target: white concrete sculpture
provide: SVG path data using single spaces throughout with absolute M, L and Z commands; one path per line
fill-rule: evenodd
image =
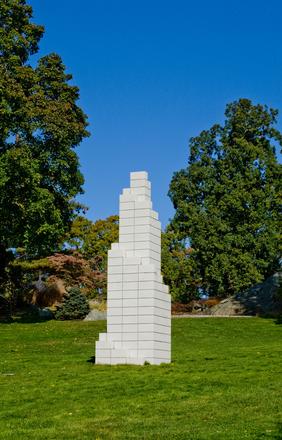
M 147 361 L 151 364 L 169 363 L 171 356 L 171 300 L 167 286 L 163 284 L 161 272 L 161 226 L 156 212 L 152 210 L 151 193 L 151 186 L 146 172 L 132 172 L 130 176 L 130 188 L 123 190 L 120 201 L 119 243 L 114 243 L 108 253 L 107 323 L 107 333 L 101 333 L 96 344 L 96 364 L 143 364 Z

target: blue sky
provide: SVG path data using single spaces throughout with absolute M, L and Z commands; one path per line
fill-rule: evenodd
M 217 122 L 222 122 L 225 104 L 241 97 L 251 98 L 255 103 L 267 104 L 281 111 L 279 127 L 282 131 L 282 29 L 281 24 L 282 4 L 281 0 L 239 0 L 235 1 L 219 0 L 186 1 L 146 0 L 80 0 L 28 0 L 34 10 L 34 21 L 45 26 L 46 32 L 40 46 L 40 56 L 54 51 L 61 55 L 81 94 L 80 104 L 89 117 L 91 137 L 85 140 L 77 150 L 85 180 L 85 193 L 80 200 L 90 208 L 87 216 L 92 219 L 102 218 L 118 212 L 118 196 L 122 188 L 129 185 L 129 171 L 147 170 L 152 182 L 154 207 L 159 213 L 164 226 L 173 215 L 173 209 L 167 194 L 173 172 L 185 166 L 188 158 L 188 139 Z

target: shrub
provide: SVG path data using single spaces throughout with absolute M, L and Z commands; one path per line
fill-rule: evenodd
M 75 287 L 70 289 L 68 293 L 65 295 L 62 305 L 58 306 L 56 311 L 54 315 L 55 315 L 55 319 L 60 320 L 67 320 L 82 319 L 88 314 L 90 310 L 88 302 L 85 296 L 81 292 L 79 288 Z

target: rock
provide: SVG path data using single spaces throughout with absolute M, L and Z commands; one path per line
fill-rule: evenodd
M 105 311 L 100 311 L 93 309 L 88 314 L 84 319 L 84 321 L 89 321 L 106 320 L 107 318 L 107 312 Z
M 225 299 L 218 304 L 211 308 L 211 315 L 219 316 L 224 315 L 230 316 L 235 315 L 278 315 L 282 313 L 282 299 L 278 294 L 282 280 L 282 273 L 276 273 L 263 282 L 252 287 L 243 292 Z
M 214 316 L 228 316 L 241 315 L 245 315 L 246 313 L 245 307 L 239 302 L 234 299 L 234 297 L 230 297 L 226 299 L 225 299 L 218 304 L 214 306 L 210 309 L 210 314 Z
M 54 317 L 53 313 L 47 308 L 38 308 L 38 313 L 39 317 L 46 319 L 53 319 Z

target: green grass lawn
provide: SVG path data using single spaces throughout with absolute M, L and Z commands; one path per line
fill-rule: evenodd
M 27 324 L 0 324 L 0 439 L 45 439 L 198 439 L 282 439 L 281 411 L 282 407 L 282 336 L 282 326 L 272 320 L 261 319 L 199 318 L 199 319 L 173 319 L 173 361 L 171 365 L 155 366 L 97 366 L 89 361 L 94 353 L 94 343 L 100 331 L 105 331 L 105 322 L 50 322 Z

